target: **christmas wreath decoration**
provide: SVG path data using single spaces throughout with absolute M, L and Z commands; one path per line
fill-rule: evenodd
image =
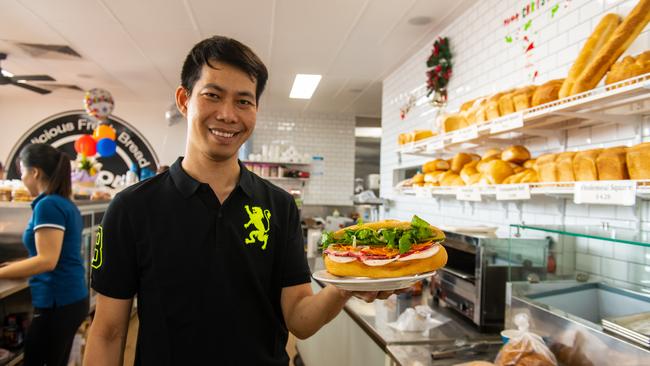
M 427 97 L 434 93 L 433 103 L 440 105 L 446 103 L 447 97 L 446 87 L 452 74 L 452 55 L 450 49 L 449 39 L 446 37 L 440 37 L 434 42 L 432 52 L 426 63 L 428 68 L 427 75 Z

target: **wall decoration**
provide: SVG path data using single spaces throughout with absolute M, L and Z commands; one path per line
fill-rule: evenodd
M 417 100 L 417 99 L 414 94 L 410 94 L 407 101 L 404 105 L 400 107 L 400 119 L 403 120 L 405 119 L 407 115 L 415 105 Z
M 432 52 L 426 63 L 428 70 L 426 73 L 427 77 L 427 97 L 433 93 L 432 104 L 437 107 L 441 107 L 445 105 L 447 101 L 447 92 L 446 88 L 452 74 L 452 56 L 450 48 L 450 43 L 448 37 L 439 37 L 433 44 Z
M 105 121 L 112 112 L 115 104 L 112 96 L 108 90 L 95 88 L 85 92 L 84 103 L 85 109 L 88 115 L 100 121 Z
M 545 12 L 550 13 L 550 18 L 554 18 L 560 8 L 566 9 L 570 4 L 571 0 L 562 0 L 556 1 L 544 0 L 526 1 L 522 6 L 521 10 L 503 20 L 503 25 L 508 27 L 509 31 L 505 38 L 505 42 L 520 47 L 525 58 L 525 68 L 527 71 L 529 80 L 534 83 L 539 75 L 538 67 L 533 60 L 535 45 L 535 40 L 538 33 L 535 27 L 535 21 Z M 520 20 L 527 20 L 523 25 L 519 25 Z
M 158 164 L 158 157 L 149 142 L 131 125 L 118 117 L 111 115 L 101 124 L 89 117 L 84 110 L 73 110 L 54 115 L 38 123 L 22 136 L 14 146 L 9 155 L 6 166 L 8 179 L 20 179 L 20 172 L 17 164 L 18 154 L 23 147 L 31 143 L 45 143 L 57 148 L 73 157 L 77 156 L 77 163 L 88 167 L 89 174 L 91 165 L 96 172 L 97 184 L 114 187 L 119 186 L 124 180 L 126 173 L 133 164 L 141 171 L 147 169 L 156 172 Z M 95 149 L 86 150 L 93 155 L 76 154 L 75 142 L 81 139 Z M 111 129 L 116 134 L 113 143 L 104 140 L 112 138 Z M 91 134 L 96 134 L 103 137 L 96 141 Z M 113 144 L 115 144 L 115 151 L 111 155 Z M 100 156 L 90 157 L 98 152 Z M 87 162 L 82 163 L 85 155 Z

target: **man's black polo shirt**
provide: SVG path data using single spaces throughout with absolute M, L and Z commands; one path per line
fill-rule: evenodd
M 310 275 L 305 256 L 298 209 L 291 195 L 250 172 L 242 164 L 239 183 L 222 205 L 209 186 L 190 177 L 181 167 L 179 158 L 167 172 L 130 187 L 117 195 L 108 208 L 98 235 L 93 263 L 92 287 L 104 296 L 125 299 L 138 295 L 138 311 L 140 323 L 135 365 L 287 365 L 288 361 L 285 346 L 288 334 L 281 309 L 280 298 L 282 288 L 309 282 Z

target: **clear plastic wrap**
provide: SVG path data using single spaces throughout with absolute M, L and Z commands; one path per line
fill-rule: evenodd
M 495 366 L 559 366 L 554 355 L 546 345 L 543 339 L 539 336 L 529 331 L 529 323 L 527 314 L 516 314 L 514 321 L 518 328 L 519 332 L 514 336 L 502 347 L 495 360 Z

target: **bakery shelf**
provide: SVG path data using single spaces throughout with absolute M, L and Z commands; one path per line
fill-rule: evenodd
M 650 73 L 634 78 L 596 88 L 586 92 L 541 105 L 480 124 L 476 124 L 465 128 L 418 141 L 399 147 L 397 153 L 433 157 L 450 154 L 459 151 L 485 145 L 493 146 L 497 145 L 505 146 L 512 145 L 512 139 L 539 136 L 560 138 L 560 134 L 565 130 L 574 128 L 615 123 L 639 122 L 642 115 L 650 113 Z
M 496 198 L 497 192 L 497 185 L 489 185 L 485 186 L 471 186 L 417 187 L 395 187 L 394 192 L 400 195 L 423 197 L 432 197 L 453 196 L 456 198 L 461 188 L 471 188 L 475 190 L 479 193 L 481 198 L 492 199 Z M 531 197 L 538 196 L 550 196 L 560 198 L 572 199 L 575 196 L 576 186 L 575 182 L 557 182 L 555 183 L 531 183 L 511 185 L 505 184 L 498 186 L 503 187 L 527 186 Z M 650 200 L 650 180 L 637 180 L 635 181 L 612 181 L 615 182 L 636 182 L 636 198 L 644 200 Z M 606 182 L 604 181 L 595 181 L 598 182 Z M 509 201 L 505 199 L 502 201 Z
M 650 247 L 650 232 L 638 230 L 619 228 L 604 226 L 589 226 L 567 225 L 539 225 L 511 224 L 510 226 L 514 236 L 521 235 L 521 231 L 528 230 L 578 237 L 608 241 L 639 246 Z

